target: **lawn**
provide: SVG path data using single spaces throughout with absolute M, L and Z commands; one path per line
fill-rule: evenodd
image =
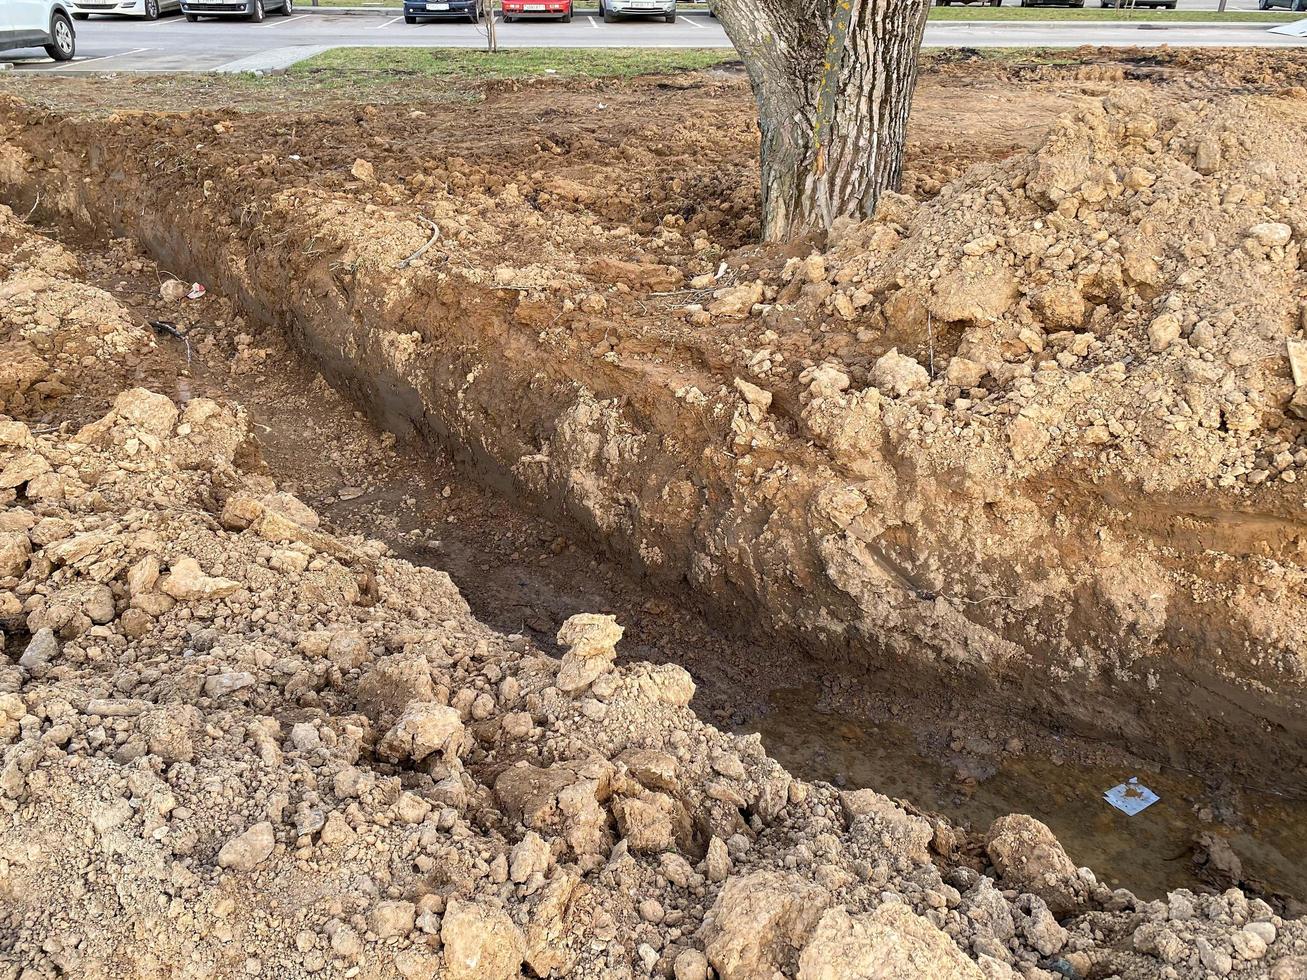
M 503 49 L 491 56 L 483 51 L 461 48 L 388 48 L 346 47 L 329 50 L 297 64 L 289 69 L 290 74 L 315 74 L 351 71 L 393 72 L 436 78 L 468 78 L 482 81 L 542 77 L 631 77 L 647 74 L 702 69 L 736 60 L 736 54 L 730 49 L 543 48 Z

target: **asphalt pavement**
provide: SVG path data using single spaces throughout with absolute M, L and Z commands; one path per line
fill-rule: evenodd
M 326 49 L 339 46 L 479 47 L 485 45 L 484 26 L 433 20 L 407 26 L 398 14 L 377 12 L 364 16 L 304 12 L 302 5 L 293 17 L 269 16 L 261 25 L 235 20 L 205 19 L 193 24 L 176 15 L 151 22 L 97 16 L 77 23 L 78 58 L 68 65 L 55 65 L 39 49 L 4 53 L 20 71 L 88 72 L 266 71 L 280 69 Z M 1141 12 L 1134 21 L 1109 22 L 1026 21 L 931 22 L 924 39 L 927 47 L 1072 47 L 1086 44 L 1108 46 L 1303 46 L 1307 37 L 1270 32 L 1267 23 L 1157 24 Z M 505 47 L 730 47 L 719 22 L 702 12 L 683 12 L 674 25 L 652 20 L 630 20 L 611 25 L 579 8 L 572 23 L 536 21 L 496 25 L 499 44 Z M 1184 9 L 1214 9 L 1218 0 L 1182 0 Z M 1230 0 L 1228 10 L 1255 8 L 1255 0 Z

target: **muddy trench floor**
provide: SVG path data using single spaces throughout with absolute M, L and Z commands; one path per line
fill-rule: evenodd
M 576 612 L 612 612 L 627 630 L 619 652 L 625 659 L 680 663 L 699 685 L 693 707 L 706 721 L 739 732 L 761 732 L 767 751 L 798 775 L 851 787 L 870 786 L 983 833 L 991 820 L 1008 812 L 1028 812 L 1050 825 L 1076 862 L 1093 867 L 1106 882 L 1152 898 L 1178 887 L 1215 890 L 1235 883 L 1209 862 L 1205 834 L 1227 839 L 1244 864 L 1241 883 L 1289 910 L 1307 911 L 1307 801 L 1143 760 L 1109 744 L 1039 727 L 1022 718 L 1019 704 L 998 715 L 991 704 L 968 706 L 944 690 L 904 696 L 880 690 L 875 672 L 858 676 L 835 673 L 774 638 L 743 635 L 717 627 L 695 609 L 694 596 L 661 591 L 633 578 L 598 549 L 511 500 L 481 488 L 447 456 L 427 445 L 398 443 L 341 395 L 272 327 L 247 321 L 213 290 L 184 310 L 190 345 L 162 333 L 144 356 L 83 378 L 75 393 L 35 422 L 76 426 L 101 416 L 118 390 L 139 384 L 183 401 L 202 396 L 236 401 L 251 414 L 268 475 L 311 505 L 336 532 L 384 540 L 400 557 L 448 572 L 479 619 L 507 633 L 523 633 L 548 650 L 561 623 Z M 159 285 L 172 276 L 128 241 L 83 241 L 43 228 L 80 257 L 87 281 L 108 291 L 141 321 L 177 318 L 176 307 L 160 300 Z M 1102 791 L 1135 775 L 1163 798 L 1139 817 L 1126 817 L 1103 802 Z

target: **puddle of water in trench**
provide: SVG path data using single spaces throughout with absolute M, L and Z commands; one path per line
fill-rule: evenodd
M 815 689 L 793 688 L 773 691 L 770 710 L 744 724 L 742 731 L 760 731 L 766 751 L 789 770 L 810 779 L 835 782 L 842 777 L 848 789 L 869 787 L 984 833 L 993 819 L 1009 813 L 1026 813 L 1049 825 L 1077 866 L 1089 866 L 1106 885 L 1127 888 L 1144 899 L 1158 898 L 1174 888 L 1213 891 L 1195 876 L 1192 864 L 1193 844 L 1201 832 L 1224 836 L 1243 863 L 1245 881 L 1263 881 L 1270 891 L 1307 901 L 1307 800 L 1288 800 L 1262 793 L 1240 792 L 1238 812 L 1222 822 L 1200 819 L 1201 808 L 1222 809 L 1202 781 L 1182 774 L 1080 765 L 1024 755 L 999 754 L 984 761 L 997 768 L 993 775 L 978 781 L 970 798 L 963 798 L 954 767 L 922 753 L 909 729 L 890 723 L 875 724 L 818 709 Z M 1161 799 L 1134 817 L 1124 814 L 1103 801 L 1103 792 L 1135 775 Z

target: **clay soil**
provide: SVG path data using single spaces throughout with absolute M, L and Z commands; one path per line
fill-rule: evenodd
M 795 630 L 758 630 L 741 586 L 724 587 L 725 602 L 613 545 L 602 526 L 547 491 L 532 495 L 447 422 L 424 430 L 403 393 L 361 383 L 343 368 L 348 338 L 315 339 L 269 294 L 279 279 L 289 288 L 323 249 L 315 274 L 348 295 L 371 247 L 341 248 L 351 236 L 377 235 L 376 214 L 427 213 L 436 186 L 475 202 L 465 213 L 435 218 L 445 239 L 414 266 L 425 277 L 448 270 L 486 287 L 485 297 L 449 304 L 462 348 L 476 347 L 476 317 L 500 318 L 508 306 L 526 331 L 553 336 L 541 369 L 549 384 L 580 379 L 656 418 L 666 408 L 615 378 L 627 358 L 670 388 L 702 387 L 750 362 L 758 348 L 758 324 L 736 318 L 696 324 L 683 310 L 713 292 L 686 284 L 728 262 L 727 288 L 827 244 L 803 241 L 786 250 L 757 249 L 755 117 L 743 76 L 730 69 L 622 82 L 501 84 L 485 88 L 472 107 L 415 78 L 371 85 L 364 91 L 293 77 L 258 82 L 168 79 L 3 79 L 5 136 L 27 157 L 29 174 L 5 173 L 6 203 L 79 254 L 88 280 L 113 294 L 142 321 L 162 318 L 190 330 L 192 353 L 170 335 L 79 382 L 75 395 L 25 413 L 32 424 L 81 424 L 99 417 L 123 387 L 139 383 L 180 400 L 201 395 L 237 401 L 250 411 L 267 470 L 339 532 L 383 538 L 402 558 L 448 570 L 479 620 L 550 647 L 560 624 L 576 612 L 611 612 L 626 628 L 623 658 L 682 664 L 700 683 L 695 709 L 722 728 L 758 728 L 760 716 L 785 711 L 770 695 L 799 681 L 811 687 L 821 710 L 892 726 L 883 739 L 909 738 L 946 772 L 922 805 L 964 807 L 979 782 L 1021 757 L 1122 772 L 1170 770 L 1200 777 L 1179 808 L 1247 831 L 1250 809 L 1295 797 L 1295 779 L 1268 784 L 1265 745 L 1207 744 L 1193 757 L 1183 734 L 1167 752 L 1138 755 L 1147 723 L 1103 733 L 1043 705 L 1028 713 L 1007 688 L 994 699 L 968 705 L 908 657 L 891 656 L 869 672 Z M 904 192 L 927 202 L 974 164 L 998 163 L 1038 145 L 1058 117 L 1110 97 L 1173 98 L 1275 94 L 1307 64 L 1296 54 L 1198 55 L 1078 52 L 1062 60 L 935 56 L 928 62 L 915 107 Z M 888 342 L 824 329 L 789 335 L 771 346 L 796 364 L 839 354 L 860 387 Z M 409 256 L 426 241 L 426 226 L 413 219 L 370 243 Z M 159 283 L 175 274 L 213 287 L 201 302 L 161 301 Z M 122 213 L 101 210 L 68 181 L 77 175 L 124 193 Z M 797 377 L 770 385 L 778 410 L 797 417 L 803 392 Z M 561 279 L 574 286 L 583 320 L 540 297 Z M 372 314 L 417 323 L 416 299 L 400 296 Z M 678 263 L 648 243 L 666 229 L 681 237 L 685 259 Z M 1295 885 L 1271 867 L 1248 872 L 1282 881 L 1264 892 L 1283 907 Z M 227 239 L 246 241 L 244 280 L 234 272 Z M 299 193 L 310 230 L 290 231 Z M 902 348 L 926 362 L 934 337 Z M 274 221 L 262 216 L 266 202 L 288 195 Z M 515 395 L 526 421 L 543 405 Z M 130 220 L 128 198 L 153 209 Z M 518 224 L 527 205 L 546 220 Z M 1251 765 L 1258 779 L 1245 786 L 1236 774 Z

